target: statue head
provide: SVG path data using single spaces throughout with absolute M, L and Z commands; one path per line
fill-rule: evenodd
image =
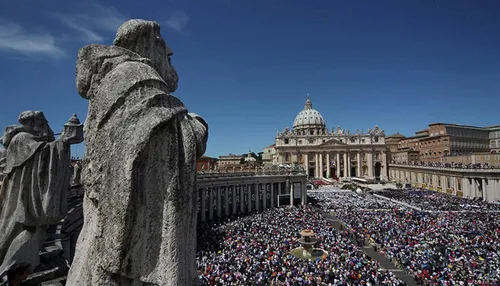
M 43 141 L 54 141 L 55 139 L 54 134 L 47 121 L 42 111 L 23 111 L 19 117 L 19 122 L 23 125 L 24 131 L 39 137 Z
M 169 86 L 171 93 L 177 89 L 178 77 L 177 73 L 170 61 L 173 52 L 167 45 L 160 33 L 160 26 L 157 22 L 138 19 L 130 19 L 120 26 L 116 34 L 113 44 L 136 53 L 143 57 L 150 59 L 157 72 Z

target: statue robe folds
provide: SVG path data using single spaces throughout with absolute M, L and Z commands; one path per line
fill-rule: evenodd
M 197 199 L 195 184 L 196 159 L 204 153 L 207 139 L 207 125 L 198 115 L 188 113 L 182 102 L 170 94 L 168 86 L 151 65 L 145 60 L 127 50 L 112 46 L 91 45 L 82 49 L 79 54 L 79 62 L 92 67 L 87 70 L 77 65 L 77 82 L 82 74 L 88 75 L 92 82 L 89 88 L 89 112 L 85 127 L 86 135 L 86 154 L 84 158 L 82 176 L 85 189 L 84 210 L 85 222 L 78 241 L 75 258 L 68 277 L 68 285 L 195 285 L 196 275 L 195 256 L 197 208 Z M 101 67 L 92 66 L 91 60 L 97 62 Z M 95 73 L 87 72 L 93 69 Z
M 46 142 L 37 140 L 37 138 L 29 133 L 21 132 L 14 136 L 7 149 L 7 155 L 3 172 L 5 176 L 0 191 L 0 275 L 16 263 L 26 262 L 35 268 L 39 263 L 39 257 L 38 253 L 46 238 L 45 227 L 58 222 L 67 213 L 67 195 L 69 179 L 69 167 L 70 153 L 69 146 L 60 141 Z

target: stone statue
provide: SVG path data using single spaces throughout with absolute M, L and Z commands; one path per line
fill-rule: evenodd
M 8 126 L 5 131 L 2 143 L 7 150 L 3 170 L 5 176 L 0 191 L 0 263 L 0 277 L 9 271 L 12 266 L 21 263 L 29 263 L 32 271 L 39 265 L 39 252 L 46 238 L 46 230 L 47 226 L 58 222 L 67 213 L 67 194 L 71 175 L 68 166 L 70 159 L 70 145 L 83 142 L 83 126 L 73 129 L 65 128 L 61 136 L 56 140 L 47 120 L 41 111 L 23 111 L 19 117 L 20 126 Z
M 172 53 L 160 33 L 160 26 L 157 22 L 133 19 L 125 22 L 118 30 L 112 46 L 94 44 L 83 47 L 78 53 L 76 82 L 79 94 L 89 100 L 89 113 L 85 124 L 86 138 L 86 152 L 83 161 L 82 179 L 85 188 L 84 207 L 84 225 L 78 240 L 75 257 L 68 275 L 67 285 L 196 285 L 196 244 L 197 198 L 195 185 L 196 161 L 205 151 L 208 134 L 208 124 L 196 114 L 189 113 L 181 100 L 170 94 L 177 89 L 178 76 L 170 61 Z
M 7 154 L 7 150 L 1 147 L 0 148 L 0 187 L 2 184 L 2 180 L 5 175 L 4 175 L 3 171 L 5 167 Z M 3 137 L 0 137 L 0 144 L 3 145 Z
M 340 126 L 338 126 L 337 129 L 337 134 L 341 135 L 344 134 L 344 133 Z
M 77 162 L 73 168 L 73 175 L 72 179 L 71 186 L 77 186 L 81 185 L 81 169 L 82 169 L 79 162 Z

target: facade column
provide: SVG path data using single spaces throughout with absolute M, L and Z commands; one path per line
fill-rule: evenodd
M 282 183 L 280 183 L 282 182 L 278 183 L 278 195 L 281 195 L 282 193 Z
M 306 172 L 306 175 L 309 176 L 309 159 L 307 151 L 304 155 L 304 168 Z
M 327 152 L 326 156 L 327 166 L 327 174 L 326 178 L 331 178 L 331 167 L 330 156 L 330 152 Z
M 202 188 L 201 191 L 201 221 L 205 221 L 206 219 L 206 188 Z
M 357 177 L 360 178 L 362 177 L 362 168 L 361 153 L 359 150 L 357 153 Z
M 221 217 L 222 205 L 222 201 L 221 191 L 222 187 L 217 187 L 215 188 L 217 191 L 217 217 L 219 218 Z
M 482 178 L 481 180 L 482 184 L 482 197 L 483 201 L 488 201 L 489 198 L 488 193 L 489 189 L 487 184 L 486 183 L 486 179 Z
M 247 184 L 247 190 L 248 202 L 247 207 L 248 213 L 251 213 L 252 211 L 252 185 L 254 184 Z
M 225 212 L 225 216 L 228 217 L 229 215 L 229 204 L 228 200 L 229 196 L 229 188 L 230 187 L 226 186 L 224 188 L 224 202 Z
M 323 153 L 319 153 L 319 178 L 323 178 L 323 155 L 324 155 Z
M 347 177 L 351 178 L 354 174 L 351 174 L 351 153 L 349 150 L 347 153 Z
M 255 185 L 254 183 L 255 189 L 255 193 L 256 211 L 259 212 L 260 210 L 259 193 L 261 184 L 260 183 L 256 183 Z
M 274 191 L 274 183 L 271 183 L 270 186 L 271 200 L 270 204 L 272 205 L 269 207 L 274 208 L 274 200 L 275 196 Z
M 384 180 L 387 181 L 387 155 L 386 151 L 382 151 L 384 152 L 381 152 L 382 158 L 382 162 L 383 166 L 382 171 L 383 172 L 381 176 L 383 181 Z
M 348 155 L 346 151 L 343 156 L 344 172 L 343 177 L 348 177 Z
M 292 206 L 293 208 L 294 204 L 293 200 L 294 196 L 294 183 L 292 182 L 290 182 L 290 206 Z
M 317 153 L 315 153 L 315 178 L 318 178 L 319 176 L 319 154 Z
M 245 214 L 246 212 L 244 201 L 245 201 L 244 194 L 244 186 L 241 184 L 238 185 L 238 190 L 240 193 L 240 210 L 242 214 Z
M 301 183 L 302 195 L 302 205 L 306 205 L 307 203 L 307 182 L 303 182 Z
M 214 200 L 213 195 L 213 188 L 211 187 L 208 188 L 209 194 L 209 220 L 213 220 L 214 205 L 213 204 Z
M 262 183 L 262 185 L 263 191 L 262 189 L 263 195 L 263 202 L 262 200 L 263 206 L 263 211 L 265 211 L 267 206 L 267 189 L 268 191 L 267 187 L 268 187 L 267 183 Z
M 336 177 L 339 178 L 340 178 L 340 167 L 341 169 L 340 160 L 340 152 L 337 152 L 336 157 Z
M 236 194 L 235 186 L 236 185 L 232 185 L 231 187 L 232 197 L 232 213 L 234 216 L 237 212 Z

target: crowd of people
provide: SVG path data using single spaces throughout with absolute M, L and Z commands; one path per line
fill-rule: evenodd
M 199 223 L 197 256 L 198 276 L 202 285 L 405 285 L 391 272 L 381 268 L 377 261 L 364 254 L 361 248 L 364 244 L 371 244 L 375 250 L 383 254 L 422 285 L 500 285 L 500 214 L 489 211 L 498 207 L 481 202 L 468 200 L 428 191 L 384 192 L 384 195 L 430 211 L 419 211 L 364 193 L 322 187 L 317 191 L 309 191 L 310 205 L 272 209 L 245 217 L 232 218 L 225 221 Z M 313 260 L 301 259 L 290 255 L 290 250 L 299 246 L 299 232 L 305 229 L 311 229 L 317 234 L 318 242 L 317 247 L 327 251 L 328 255 L 322 259 Z M 322 216 L 325 211 L 344 222 L 345 229 L 337 230 Z M 470 210 L 464 213 L 455 210 Z
M 362 210 L 384 210 L 388 209 L 390 210 L 400 208 L 402 205 L 364 193 L 358 193 L 347 190 L 335 190 L 323 188 L 317 191 L 309 191 L 308 194 L 314 200 L 321 202 L 319 205 L 323 208 L 324 211 L 328 211 L 332 205 L 337 206 L 348 212 Z
M 199 223 L 197 260 L 198 276 L 202 285 L 353 285 L 404 285 L 391 271 L 381 269 L 377 261 L 365 255 L 361 249 L 351 241 L 344 232 L 336 230 L 322 215 L 321 209 L 313 205 L 271 209 L 245 217 L 235 218 L 220 222 Z M 318 239 L 317 247 L 329 252 L 325 257 L 312 260 L 297 258 L 289 254 L 290 250 L 301 245 L 297 240 L 300 236 L 299 232 L 306 229 L 314 230 Z
M 346 211 L 343 205 L 339 203 L 339 193 L 330 193 L 331 200 L 327 195 L 323 194 L 320 202 L 324 207 L 330 209 L 331 214 L 344 222 L 360 239 L 372 244 L 375 249 L 381 252 L 391 259 L 423 285 L 499 285 L 500 277 L 500 216 L 496 213 L 488 212 L 480 209 L 474 212 L 461 213 L 448 211 L 434 212 L 423 212 L 405 208 L 383 212 L 371 210 Z M 441 197 L 439 203 L 429 205 L 435 206 L 450 204 L 444 209 L 455 209 L 459 205 L 453 197 Z M 407 203 L 428 206 L 423 202 L 430 200 L 428 192 L 423 195 L 413 197 Z
M 448 168 L 465 169 L 500 169 L 500 166 L 494 166 L 487 163 L 459 163 L 449 162 L 451 163 L 445 162 L 447 163 L 439 162 L 430 162 L 416 161 L 413 161 L 409 162 L 405 162 L 407 163 L 400 162 L 396 164 L 405 165 L 423 166 L 430 167 Z
M 403 202 L 427 211 L 500 211 L 500 204 L 493 204 L 485 202 L 479 199 L 473 200 L 427 190 L 411 190 L 407 191 L 385 191 L 377 192 L 377 194 L 396 200 Z

